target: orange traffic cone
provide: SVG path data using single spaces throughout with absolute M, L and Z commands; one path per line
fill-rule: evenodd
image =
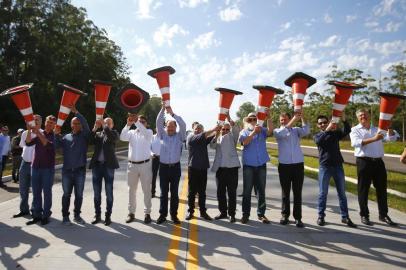
M 354 89 L 364 88 L 365 86 L 363 85 L 346 82 L 332 81 L 328 81 L 329 84 L 334 86 L 335 90 L 335 95 L 333 104 L 332 121 L 334 123 L 338 123 L 347 104 L 349 99 L 350 98 L 352 94 Z
M 169 75 L 175 73 L 175 69 L 170 66 L 164 66 L 159 68 L 151 70 L 147 73 L 147 74 L 156 79 L 161 92 L 162 98 L 163 103 L 164 101 L 165 107 L 170 107 L 170 84 Z
M 241 92 L 225 88 L 215 88 L 215 90 L 220 92 L 220 97 L 219 102 L 220 112 L 218 116 L 218 124 L 223 125 L 227 117 L 227 116 L 235 95 L 240 95 L 243 93 Z
M 302 106 L 303 106 L 307 88 L 308 88 L 317 82 L 318 81 L 314 78 L 304 73 L 300 72 L 296 72 L 287 79 L 284 81 L 285 85 L 292 87 L 293 93 L 294 109 L 295 111 L 302 110 Z
M 258 90 L 259 91 L 259 95 L 257 113 L 257 124 L 261 126 L 262 126 L 267 116 L 266 112 L 265 110 L 270 107 L 274 98 L 275 94 L 283 94 L 284 92 L 283 90 L 269 86 L 263 85 L 254 85 L 253 88 Z
M 11 98 L 14 102 L 16 106 L 19 110 L 23 117 L 26 123 L 30 125 L 31 126 L 35 126 L 34 116 L 31 103 L 29 92 L 29 90 L 33 85 L 31 82 L 30 84 L 26 84 L 7 89 L 0 94 L 0 96 L 11 96 Z
M 103 119 L 104 114 L 106 106 L 109 96 L 112 85 L 112 83 L 98 80 L 90 80 L 90 84 L 91 82 L 94 86 L 95 94 L 96 116 L 96 119 Z
M 401 95 L 382 92 L 378 93 L 381 97 L 380 102 L 380 111 L 378 128 L 379 132 L 384 133 L 386 133 L 389 128 L 391 124 L 391 120 L 396 110 L 400 103 L 401 98 L 402 99 L 406 99 L 406 96 Z
M 139 87 L 134 84 L 130 83 L 123 87 L 117 94 L 115 100 L 116 104 L 126 111 L 130 112 L 131 113 L 137 113 L 142 107 L 148 101 L 150 97 L 148 92 L 145 91 Z
M 86 96 L 87 94 L 83 92 L 82 91 L 67 85 L 61 83 L 57 83 L 59 88 L 64 90 L 61 101 L 56 128 L 61 128 L 63 125 L 71 110 L 68 106 L 75 105 L 78 100 L 80 96 Z

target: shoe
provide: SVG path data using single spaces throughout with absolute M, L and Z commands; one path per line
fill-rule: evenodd
M 270 221 L 265 217 L 267 216 L 258 216 L 258 221 L 259 219 L 262 223 L 266 224 L 270 224 Z
M 145 224 L 147 224 L 151 223 L 152 219 L 151 221 L 151 218 L 149 214 L 145 214 L 144 221 Z
M 131 222 L 135 221 L 135 217 L 134 214 L 130 213 L 130 215 L 129 213 L 125 222 L 127 223 L 131 223 Z
M 386 223 L 391 226 L 397 226 L 398 224 L 392 221 L 390 217 L 388 216 L 384 216 L 386 217 L 379 217 L 379 220 Z
M 303 221 L 302 223 L 301 219 L 297 219 L 299 220 L 295 220 L 296 227 L 301 228 L 305 227 L 304 226 Z
M 101 216 L 99 215 L 95 215 L 91 223 L 92 224 L 94 225 L 101 222 Z
M 174 224 L 181 224 L 181 223 L 177 216 L 175 215 L 176 216 L 171 216 L 171 220 L 172 220 Z
M 156 222 L 157 224 L 161 224 L 165 222 L 166 221 L 166 217 L 162 215 L 160 215 L 157 220 Z
M 186 220 L 190 220 L 194 218 L 194 217 L 193 213 L 189 212 L 190 213 L 186 216 Z
M 200 218 L 201 217 L 206 220 L 209 221 L 214 220 L 206 213 L 208 212 L 203 212 L 200 214 Z
M 347 218 L 342 218 L 341 221 L 342 223 L 347 225 L 348 227 L 355 228 L 357 227 L 357 225 L 353 223 L 351 219 L 349 217 Z
M 228 218 L 227 214 L 221 213 L 219 215 L 215 216 L 214 220 L 215 218 L 215 220 L 226 219 Z
M 46 225 L 50 222 L 49 218 L 42 218 L 41 221 L 41 225 Z
M 236 220 L 235 216 L 230 216 L 230 223 L 235 223 L 236 221 Z
M 67 217 L 63 217 L 62 224 L 66 226 L 68 226 L 72 225 L 72 224 L 68 216 Z
M 106 215 L 105 218 L 104 224 L 105 226 L 109 226 L 111 223 L 112 222 L 111 219 L 110 215 Z
M 22 217 L 30 214 L 28 213 L 30 212 L 21 212 L 12 216 L 14 217 L 12 218 L 17 218 Z
M 324 226 L 326 223 L 324 217 L 318 217 L 317 222 L 318 225 L 320 226 Z
M 241 219 L 241 223 L 243 224 L 247 224 L 249 220 L 249 216 L 247 215 L 243 215 L 243 217 Z
M 73 220 L 78 224 L 83 225 L 86 223 L 80 216 L 81 215 L 76 215 L 78 216 L 75 216 Z
M 33 219 L 27 222 L 26 221 L 26 225 L 32 225 L 37 223 L 41 221 L 41 218 L 33 218 Z
M 368 226 L 372 226 L 373 224 L 369 219 L 369 217 L 363 216 L 361 216 L 361 223 L 362 223 Z
M 280 220 L 280 224 L 282 225 L 286 225 L 290 222 L 289 221 L 288 217 L 282 217 Z

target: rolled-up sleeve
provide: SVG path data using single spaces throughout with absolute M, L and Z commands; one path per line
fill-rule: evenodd
M 130 129 L 129 129 L 130 127 L 126 125 L 122 130 L 120 134 L 120 140 L 123 141 L 129 141 L 130 137 Z
M 363 139 L 357 130 L 352 130 L 350 134 L 351 146 L 355 148 L 360 148 L 362 145 L 362 141 Z

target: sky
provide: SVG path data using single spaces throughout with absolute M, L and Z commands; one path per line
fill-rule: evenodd
M 241 104 L 248 101 L 256 105 L 258 101 L 258 92 L 251 87 L 256 84 L 265 84 L 291 92 L 291 88 L 284 85 L 284 80 L 295 72 L 303 72 L 317 78 L 318 82 L 307 90 L 307 94 L 315 91 L 322 92 L 326 87 L 325 76 L 331 72 L 331 65 L 337 65 L 340 70 L 356 68 L 361 70 L 377 79 L 387 76 L 387 68 L 406 59 L 404 52 L 406 48 L 406 0 L 319 0 L 130 0 L 72 0 L 72 4 L 87 9 L 88 18 L 99 27 L 105 29 L 108 37 L 120 46 L 128 64 L 131 81 L 151 94 L 160 95 L 156 80 L 146 75 L 148 71 L 157 67 L 171 65 L 176 71 L 170 78 L 171 104 L 174 112 L 184 118 L 189 128 L 193 121 L 199 121 L 209 128 L 215 126 L 219 109 L 219 93 L 213 90 L 216 86 L 242 91 L 243 95 L 235 97 L 230 112 L 232 117 L 236 118 L 235 114 Z

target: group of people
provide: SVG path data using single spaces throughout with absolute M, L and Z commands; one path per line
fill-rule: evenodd
M 114 150 L 118 140 L 128 142 L 127 184 L 129 193 L 127 224 L 135 220 L 137 187 L 140 181 L 144 205 L 144 224 L 152 221 L 151 216 L 152 198 L 156 196 L 156 181 L 159 170 L 160 202 L 158 224 L 165 223 L 169 212 L 173 224 L 181 224 L 178 217 L 179 195 L 179 185 L 181 174 L 181 155 L 185 141 L 189 153 L 187 162 L 188 186 L 188 212 L 186 220 L 195 218 L 195 198 L 197 194 L 200 216 L 206 220 L 213 220 L 207 212 L 206 201 L 207 173 L 210 167 L 208 146 L 216 150 L 211 170 L 216 175 L 218 208 L 219 212 L 215 219 L 226 219 L 236 223 L 237 191 L 239 170 L 242 166 L 243 186 L 242 211 L 241 223 L 248 223 L 250 219 L 252 189 L 256 191 L 258 220 L 266 224 L 271 223 L 266 216 L 266 195 L 267 164 L 270 159 L 267 148 L 267 137 L 274 136 L 278 146 L 278 165 L 279 179 L 282 191 L 282 204 L 280 224 L 285 225 L 290 223 L 290 191 L 293 191 L 293 216 L 295 225 L 300 228 L 304 227 L 302 220 L 302 190 L 304 178 L 304 158 L 300 145 L 301 138 L 310 134 L 310 129 L 302 111 L 295 111 L 293 116 L 286 112 L 279 115 L 279 128 L 273 128 L 269 109 L 267 115 L 266 127 L 259 126 L 254 111 L 244 118 L 244 127 L 239 127 L 227 114 L 227 121 L 206 131 L 198 122 L 193 123 L 191 135 L 186 136 L 186 125 L 182 117 L 174 113 L 171 107 L 162 106 L 156 120 L 156 135 L 148 126 L 148 120 L 144 115 L 128 114 L 127 122 L 120 135 L 115 129 L 112 118 L 96 119 L 92 131 L 83 117 L 73 105 L 69 107 L 75 116 L 71 119 L 71 132 L 62 136 L 54 116 L 47 116 L 42 130 L 42 117 L 35 114 L 35 126 L 27 126 L 27 131 L 22 132 L 19 144 L 22 150 L 19 174 L 21 203 L 20 212 L 13 217 L 31 215 L 32 219 L 27 224 L 47 224 L 52 213 L 52 188 L 55 170 L 55 150 L 61 147 L 63 156 L 62 179 L 62 224 L 71 225 L 69 209 L 72 191 L 74 196 L 73 220 L 80 225 L 86 223 L 81 216 L 81 210 L 86 173 L 87 150 L 89 141 L 94 141 L 94 149 L 89 167 L 92 171 L 95 215 L 92 224 L 103 223 L 110 226 L 113 203 L 114 171 L 120 167 Z M 330 122 L 327 116 L 321 115 L 317 117 L 318 133 L 313 137 L 319 151 L 319 188 L 317 225 L 325 226 L 326 204 L 330 178 L 334 179 L 339 201 L 342 222 L 350 227 L 357 227 L 349 217 L 345 187 L 345 179 L 339 141 L 349 134 L 355 151 L 358 179 L 358 198 L 362 223 L 369 226 L 368 194 L 371 182 L 376 189 L 380 220 L 392 226 L 398 225 L 388 216 L 386 170 L 383 160 L 383 142 L 397 139 L 391 131 L 384 135 L 370 124 L 370 115 L 366 109 L 357 110 L 358 125 L 352 128 L 343 115 L 343 129 L 339 129 L 336 123 Z M 101 194 L 103 179 L 105 184 L 106 207 L 104 222 L 101 215 Z M 33 198 L 31 209 L 28 202 L 29 188 L 32 184 Z M 242 148 L 241 163 L 237 149 L 238 145 Z

